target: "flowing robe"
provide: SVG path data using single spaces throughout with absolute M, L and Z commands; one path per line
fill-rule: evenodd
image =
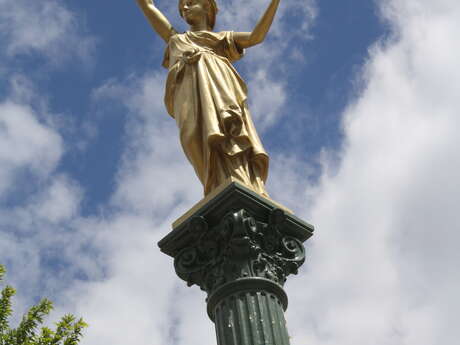
M 233 32 L 227 31 L 217 33 L 208 31 L 198 31 L 172 35 L 168 43 L 163 64 L 169 71 L 166 84 L 165 102 L 168 113 L 176 120 L 180 133 L 181 144 L 187 157 L 204 187 L 204 194 L 206 195 L 230 177 L 235 178 L 261 194 L 267 195 L 264 186 L 268 172 L 268 156 L 259 139 L 247 107 L 247 87 L 231 63 L 242 57 L 243 53 L 236 45 L 233 38 Z

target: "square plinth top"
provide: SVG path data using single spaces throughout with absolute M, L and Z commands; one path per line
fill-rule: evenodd
M 276 209 L 280 209 L 284 211 L 286 218 L 283 227 L 283 231 L 286 235 L 290 235 L 295 237 L 303 242 L 312 236 L 315 227 L 295 216 L 290 210 L 270 199 L 259 194 L 240 183 L 234 180 L 229 180 L 228 182 L 219 187 L 212 193 L 203 199 L 172 224 L 173 230 L 161 240 L 159 241 L 158 245 L 163 252 L 171 256 L 176 255 L 186 244 L 190 229 L 188 225 L 190 220 L 195 217 L 204 217 L 207 222 L 211 225 L 217 224 L 222 220 L 224 216 L 230 212 L 236 212 L 241 209 L 245 209 L 253 217 L 258 221 L 267 222 L 271 212 Z

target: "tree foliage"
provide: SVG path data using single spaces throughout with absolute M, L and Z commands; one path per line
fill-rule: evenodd
M 23 317 L 17 328 L 10 328 L 9 319 L 12 313 L 12 309 L 11 300 L 15 293 L 15 289 L 10 286 L 6 286 L 1 292 L 0 303 L 0 345 L 77 345 L 82 337 L 82 331 L 87 325 L 82 319 L 78 319 L 74 316 L 69 314 L 62 317 L 60 321 L 56 323 L 55 330 L 42 326 L 45 317 L 52 311 L 53 307 L 52 302 L 47 299 L 43 299 L 36 305 L 31 307 Z M 0 281 L 2 281 L 3 277 L 6 272 L 4 266 L 0 265 Z

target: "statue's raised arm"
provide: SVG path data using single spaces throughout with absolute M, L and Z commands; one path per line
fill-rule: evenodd
M 139 6 L 150 23 L 154 29 L 165 42 L 168 42 L 171 35 L 176 32 L 172 26 L 169 21 L 163 13 L 157 8 L 152 0 L 136 0 Z
M 247 48 L 258 44 L 263 42 L 270 28 L 274 18 L 277 11 L 280 0 L 271 0 L 270 4 L 261 18 L 255 27 L 252 32 L 235 32 L 234 37 L 236 44 L 241 48 Z

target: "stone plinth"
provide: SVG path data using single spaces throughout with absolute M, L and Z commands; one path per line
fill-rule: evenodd
M 288 304 L 288 299 L 283 287 L 287 277 L 296 273 L 305 260 L 305 252 L 303 244 L 313 233 L 313 226 L 299 219 L 288 210 L 271 200 L 261 196 L 235 181 L 231 181 L 211 197 L 201 202 L 184 216 L 174 223 L 172 231 L 159 242 L 160 250 L 174 258 L 174 265 L 177 275 L 190 286 L 196 284 L 207 293 L 207 311 L 210 318 L 215 324 L 218 345 L 288 345 L 289 341 L 284 314 Z

